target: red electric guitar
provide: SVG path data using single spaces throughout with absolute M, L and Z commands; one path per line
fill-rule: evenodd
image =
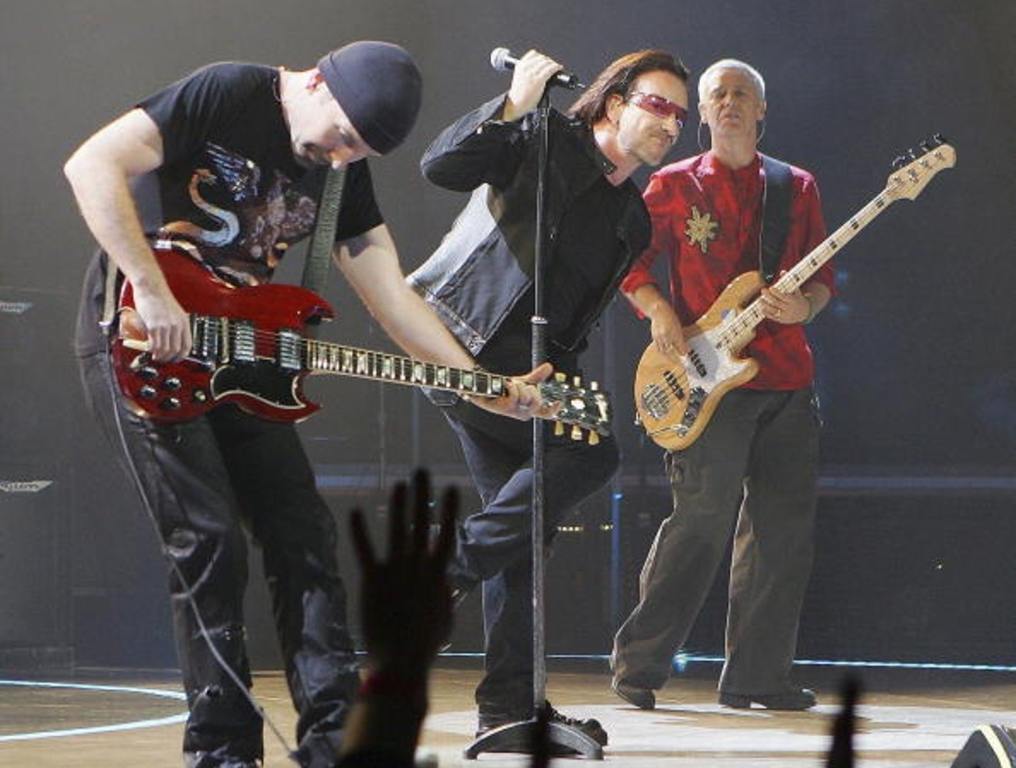
M 189 356 L 175 363 L 157 363 L 147 354 L 148 342 L 134 307 L 132 285 L 125 283 L 118 301 L 119 333 L 112 346 L 112 364 L 121 392 L 136 412 L 156 422 L 172 423 L 192 419 L 222 403 L 231 402 L 259 417 L 277 421 L 301 421 L 320 408 L 303 396 L 302 383 L 307 374 L 333 374 L 449 391 L 472 397 L 495 398 L 505 393 L 507 377 L 480 370 L 468 370 L 317 340 L 306 335 L 306 324 L 334 318 L 334 312 L 328 302 L 306 289 L 289 285 L 237 287 L 222 280 L 188 253 L 193 246 L 160 241 L 152 250 L 175 296 L 190 316 L 193 343 Z M 552 420 L 559 435 L 567 424 L 572 425 L 572 439 L 581 439 L 585 430 L 592 444 L 610 433 L 610 399 L 592 382 L 588 388 L 561 373 L 538 385 L 543 401 L 562 405 Z

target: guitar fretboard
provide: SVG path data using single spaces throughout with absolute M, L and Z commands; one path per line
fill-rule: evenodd
M 798 289 L 808 280 L 848 242 L 893 202 L 887 195 L 887 189 L 883 191 L 834 232 L 773 284 L 770 288 L 783 293 L 790 293 Z M 756 299 L 740 313 L 722 326 L 718 334 L 718 344 L 731 351 L 737 351 L 751 340 L 755 327 L 765 319 L 760 300 Z
M 506 377 L 477 370 L 469 370 L 416 360 L 406 357 L 307 339 L 305 345 L 307 368 L 313 372 L 330 373 L 431 388 L 484 397 L 500 397 L 506 390 Z
M 953 166 L 956 152 L 947 144 L 942 144 L 942 138 L 936 135 L 933 140 L 936 145 L 933 150 L 925 146 L 926 153 L 890 177 L 886 187 L 856 214 L 829 236 L 791 269 L 770 286 L 781 293 L 789 293 L 798 289 L 848 242 L 891 204 L 902 196 L 913 198 L 939 169 Z M 718 327 L 716 347 L 736 353 L 750 341 L 755 327 L 765 319 L 760 299 L 756 299 L 741 312 Z

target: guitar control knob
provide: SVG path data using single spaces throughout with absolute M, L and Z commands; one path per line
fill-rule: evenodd
M 207 399 L 207 395 L 203 390 L 199 389 L 194 391 L 192 396 L 194 401 L 200 403 L 204 403 Z
M 561 372 L 554 373 L 555 380 L 564 383 L 567 379 L 567 375 Z
M 581 428 L 574 424 L 571 431 L 570 436 L 573 441 L 582 441 L 582 432 Z
M 163 387 L 167 390 L 173 391 L 177 390 L 181 388 L 181 382 L 179 378 L 175 377 L 170 377 L 165 379 L 163 383 Z
M 146 380 L 150 381 L 154 379 L 158 376 L 158 371 L 154 367 L 148 366 L 144 366 L 138 371 L 138 375 L 142 378 Z
M 155 388 L 149 385 L 145 385 L 140 388 L 138 392 L 141 397 L 146 399 L 150 399 L 154 398 L 157 394 Z
M 559 422 L 555 422 L 554 429 L 554 436 L 560 436 L 564 434 L 565 430 L 564 426 L 562 422 L 558 421 Z
M 181 407 L 181 403 L 179 399 L 175 397 L 168 397 L 163 400 L 160 405 L 165 410 L 174 411 L 172 410 L 177 410 Z
M 599 390 L 599 386 L 598 382 L 594 381 L 593 380 L 590 384 L 590 390 L 595 392 Z

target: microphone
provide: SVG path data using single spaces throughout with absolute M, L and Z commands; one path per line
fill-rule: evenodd
M 490 64 L 494 70 L 502 72 L 514 70 L 518 62 L 517 58 L 511 55 L 509 49 L 502 47 L 492 49 L 490 56 Z M 563 71 L 559 71 L 548 82 L 548 86 L 558 86 L 572 90 L 579 89 L 585 87 L 574 73 Z

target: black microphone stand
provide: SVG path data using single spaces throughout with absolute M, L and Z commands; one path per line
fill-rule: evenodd
M 533 717 L 528 720 L 506 724 L 485 733 L 464 750 L 465 759 L 475 759 L 481 752 L 531 752 L 540 726 L 537 717 L 546 704 L 546 683 L 544 593 L 544 420 L 534 417 L 532 421 L 533 430 L 532 555 L 533 643 Z M 549 151 L 550 83 L 544 91 L 537 108 L 538 158 L 534 268 L 534 313 L 531 318 L 532 338 L 532 363 L 533 369 L 546 361 L 546 319 L 543 315 L 544 260 L 546 241 L 546 199 L 545 184 Z M 580 757 L 602 760 L 603 753 L 601 745 L 578 728 L 551 720 L 546 725 L 548 732 L 540 741 L 552 756 L 568 749 Z

